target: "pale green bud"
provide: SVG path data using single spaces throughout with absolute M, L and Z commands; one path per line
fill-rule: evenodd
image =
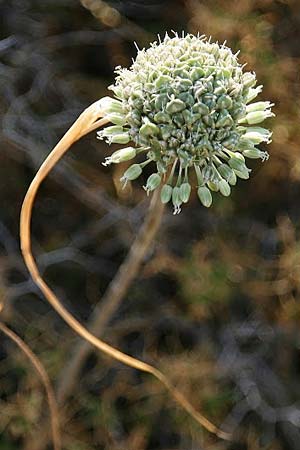
M 146 186 L 144 186 L 144 188 L 148 194 L 159 186 L 161 182 L 161 177 L 159 174 L 155 173 L 152 173 L 147 180 Z
M 180 187 L 180 197 L 183 203 L 187 203 L 190 197 L 191 191 L 191 186 L 188 182 L 184 182 Z
M 245 133 L 246 134 L 242 135 L 241 140 L 248 141 L 254 145 L 261 144 L 259 143 L 266 142 L 270 142 L 271 132 L 268 130 L 264 128 L 258 127 L 249 127 Z
M 250 72 L 245 72 L 242 77 L 242 81 L 245 87 L 251 88 L 252 87 L 256 84 L 256 78 L 255 74 Z
M 103 97 L 100 101 L 100 108 L 105 114 L 114 113 L 118 113 L 122 114 L 123 112 L 123 107 L 121 102 L 117 100 L 107 96 L 105 97 Z
M 228 182 L 223 179 L 219 181 L 219 189 L 222 195 L 227 197 L 228 196 L 230 195 L 231 191 L 231 189 L 228 183 Z
M 109 126 L 98 132 L 97 133 L 98 137 L 101 138 L 106 137 L 110 137 L 111 135 L 123 133 L 124 130 L 122 126 L 118 125 L 111 125 L 113 126 Z
M 172 190 L 173 190 L 171 186 L 167 184 L 166 184 L 162 187 L 161 192 L 161 200 L 163 204 L 165 204 L 169 202 L 172 196 Z
M 172 202 L 174 207 L 174 211 L 173 214 L 175 215 L 180 213 L 181 209 L 180 207 L 182 203 L 180 192 L 180 188 L 176 186 L 173 188 L 172 195 Z
M 129 143 L 131 139 L 128 133 L 121 133 L 119 134 L 115 134 L 110 137 L 109 138 L 110 143 L 125 144 Z
M 243 153 L 247 158 L 254 159 L 261 159 L 264 161 L 268 159 L 269 157 L 268 153 L 260 150 L 254 147 L 253 148 L 247 149 L 243 151 Z
M 186 105 L 182 100 L 178 99 L 173 99 L 167 104 L 166 109 L 167 113 L 172 114 L 179 112 L 185 109 L 186 107 Z
M 105 116 L 110 122 L 111 122 L 117 125 L 124 125 L 126 123 L 126 119 L 124 115 L 117 113 L 110 113 Z
M 136 155 L 136 149 L 132 147 L 126 147 L 115 152 L 109 157 L 105 158 L 105 162 L 102 164 L 105 166 L 112 164 L 110 163 L 115 163 L 115 164 L 123 162 L 129 160 L 133 159 Z
M 140 132 L 141 135 L 147 136 L 151 136 L 155 135 L 159 133 L 159 129 L 156 124 L 149 122 L 151 121 L 148 121 L 142 125 L 139 132 Z
M 270 110 L 266 110 L 264 111 L 257 111 L 249 112 L 245 117 L 243 120 L 244 121 L 251 125 L 252 124 L 257 124 L 263 122 L 266 118 L 274 116 L 274 112 L 273 114 Z
M 260 101 L 247 105 L 246 108 L 246 112 L 262 111 L 270 108 L 275 105 L 269 101 Z
M 155 81 L 155 83 L 154 83 L 156 88 L 159 88 L 168 83 L 172 82 L 172 78 L 169 76 L 161 74 Z
M 230 158 L 228 162 L 231 168 L 235 171 L 237 170 L 238 171 L 242 172 L 246 170 L 248 170 L 245 164 L 240 158 L 234 156 Z
M 255 88 L 250 88 L 246 97 L 246 103 L 250 103 L 253 99 L 257 97 L 257 96 L 262 90 L 263 86 L 261 85 L 260 85 Z
M 235 169 L 234 170 L 235 174 L 240 178 L 245 180 L 249 179 L 249 174 L 250 170 L 246 168 L 244 168 L 244 169 L 240 171 Z
M 220 191 L 219 190 L 219 181 L 218 183 L 210 181 L 209 182 L 208 180 L 207 185 L 211 191 L 216 192 Z
M 128 181 L 132 181 L 136 179 L 141 175 L 142 171 L 142 169 L 139 164 L 133 164 L 126 170 L 120 180 L 126 183 Z
M 212 203 L 212 196 L 210 191 L 207 187 L 203 186 L 202 186 L 198 188 L 197 193 L 200 200 L 202 204 L 206 207 L 210 207 Z

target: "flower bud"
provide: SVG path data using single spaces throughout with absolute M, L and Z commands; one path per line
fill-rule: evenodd
M 100 107 L 102 111 L 106 114 L 111 113 L 118 113 L 122 114 L 123 112 L 123 107 L 121 102 L 117 100 L 107 96 L 105 97 L 103 97 L 100 102 Z
M 120 180 L 126 183 L 128 181 L 132 181 L 139 177 L 141 175 L 142 171 L 142 169 L 139 164 L 133 164 L 126 170 Z
M 111 125 L 113 126 L 109 126 L 98 132 L 97 133 L 97 134 L 100 139 L 104 137 L 109 137 L 115 134 L 119 134 L 123 132 L 124 130 L 122 126 L 118 125 Z
M 231 191 L 231 189 L 228 183 L 228 182 L 223 179 L 222 178 L 219 182 L 219 189 L 222 195 L 227 197 L 228 196 L 230 195 Z
M 256 124 L 260 123 L 266 119 L 266 118 L 274 116 L 274 112 L 273 114 L 270 110 L 267 110 L 263 111 L 256 111 L 250 112 L 245 116 L 244 120 L 249 124 Z
M 174 207 L 174 211 L 173 213 L 174 215 L 179 214 L 181 210 L 180 205 L 181 207 L 182 202 L 180 194 L 180 188 L 176 186 L 173 188 L 172 195 L 172 202 Z
M 246 106 L 246 109 L 247 113 L 250 112 L 259 111 L 263 111 L 267 109 L 270 109 L 275 104 L 268 101 L 259 101 Z
M 222 178 L 223 178 L 232 185 L 235 185 L 236 181 L 236 177 L 235 173 L 231 167 L 230 167 L 226 164 L 221 164 L 217 169 Z
M 254 159 L 262 159 L 263 161 L 268 159 L 269 157 L 268 153 L 266 152 L 264 152 L 254 147 L 253 148 L 244 150 L 243 153 L 247 158 Z
M 158 134 L 159 130 L 159 129 L 156 124 L 149 122 L 151 121 L 148 121 L 142 125 L 139 132 L 140 132 L 141 135 L 148 136 L 152 136 Z
M 169 202 L 172 196 L 172 190 L 173 190 L 171 186 L 167 184 L 166 184 L 162 187 L 161 192 L 161 200 L 163 204 L 165 204 Z
M 130 137 L 128 133 L 119 133 L 121 134 L 116 134 L 112 135 L 109 139 L 110 143 L 125 144 L 129 143 L 130 141 Z
M 180 197 L 183 203 L 187 203 L 190 197 L 191 191 L 191 186 L 188 182 L 184 182 L 180 187 Z
M 186 105 L 182 100 L 178 99 L 173 99 L 167 104 L 166 109 L 167 113 L 172 114 L 179 112 L 185 109 L 186 107 Z
M 257 97 L 257 96 L 262 90 L 263 86 L 261 85 L 260 85 L 255 88 L 250 88 L 246 97 L 246 103 L 250 103 L 253 99 Z
M 231 168 L 236 171 L 236 170 L 242 172 L 246 170 L 248 170 L 245 164 L 239 157 L 234 156 L 230 158 L 228 162 Z
M 132 147 L 126 147 L 115 152 L 109 157 L 106 158 L 105 163 L 102 164 L 105 166 L 112 164 L 110 163 L 115 163 L 115 164 L 129 160 L 133 159 L 136 155 L 136 149 Z
M 124 125 L 126 123 L 126 119 L 124 115 L 117 113 L 110 113 L 105 116 L 110 122 L 111 122 L 117 125 Z
M 202 204 L 206 207 L 210 207 L 212 203 L 212 196 L 210 191 L 207 187 L 203 186 L 202 186 L 198 188 L 197 193 L 200 200 Z
M 256 78 L 255 74 L 250 72 L 245 72 L 242 77 L 242 81 L 245 87 L 249 88 L 253 87 L 256 83 Z
M 146 186 L 144 186 L 144 188 L 148 194 L 159 186 L 161 182 L 161 176 L 157 173 L 152 173 L 147 180 Z
M 258 127 L 249 127 L 245 133 L 241 138 L 241 141 L 249 141 L 251 145 L 252 144 L 255 145 L 259 144 L 263 142 L 270 142 L 271 132 L 268 130 L 264 128 Z

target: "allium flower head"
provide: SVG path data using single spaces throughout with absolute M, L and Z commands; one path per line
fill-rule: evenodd
M 163 41 L 155 42 L 146 50 L 139 50 L 135 60 L 129 69 L 117 67 L 115 84 L 110 87 L 116 98 L 104 97 L 102 104 L 106 117 L 114 124 L 97 133 L 100 139 L 105 139 L 108 143 L 133 144 L 116 152 L 110 157 L 106 158 L 105 164 L 117 163 L 135 158 L 140 152 L 146 156 L 144 162 L 131 165 L 125 172 L 122 178 L 123 183 L 140 177 L 143 167 L 151 163 L 154 171 L 148 179 L 145 188 L 148 194 L 161 186 L 161 199 L 164 204 L 172 200 L 175 214 L 179 212 L 182 204 L 188 202 L 191 191 L 191 179 L 195 179 L 199 198 L 204 206 L 209 207 L 213 201 L 211 191 L 218 192 L 225 196 L 230 196 L 232 186 L 236 184 L 237 178 L 248 179 L 250 171 L 246 165 L 245 158 L 260 158 L 264 160 L 268 158 L 268 153 L 259 149 L 257 145 L 270 142 L 271 132 L 257 125 L 265 119 L 274 115 L 271 111 L 272 103 L 265 101 L 251 103 L 262 90 L 262 86 L 257 86 L 255 73 L 244 71 L 235 54 L 224 44 L 213 43 L 204 36 L 197 37 L 190 34 L 182 37 L 176 35 L 171 38 L 166 35 Z

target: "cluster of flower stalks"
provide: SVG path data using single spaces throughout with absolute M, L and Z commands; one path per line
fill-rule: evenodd
M 212 203 L 212 190 L 228 197 L 238 178 L 248 179 L 250 171 L 246 164 L 246 158 L 260 158 L 264 160 L 268 158 L 268 153 L 258 148 L 259 143 L 270 143 L 271 131 L 256 125 L 273 115 L 271 111 L 272 104 L 268 101 L 252 102 L 262 90 L 262 85 L 256 87 L 256 77 L 254 73 L 244 71 L 235 54 L 224 44 L 212 43 L 203 36 L 188 35 L 181 37 L 176 35 L 171 39 L 167 34 L 164 39 L 152 44 L 149 49 L 139 50 L 135 60 L 129 69 L 116 68 L 117 75 L 115 84 L 110 87 L 116 98 L 105 97 L 101 102 L 105 116 L 114 125 L 107 127 L 98 133 L 99 139 L 105 139 L 108 143 L 133 144 L 117 151 L 107 158 L 105 164 L 118 163 L 133 159 L 140 154 L 144 155 L 143 161 L 135 163 L 128 168 L 121 179 L 124 184 L 139 177 L 144 167 L 149 164 L 154 168 L 144 187 L 147 193 L 161 187 L 161 201 L 165 203 L 172 201 L 175 214 L 180 212 L 182 204 L 188 202 L 191 193 L 192 183 L 196 184 L 198 197 L 204 206 L 209 207 Z

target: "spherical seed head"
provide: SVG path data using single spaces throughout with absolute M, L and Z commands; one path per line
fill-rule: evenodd
M 135 60 L 129 69 L 116 68 L 117 75 L 115 84 L 110 87 L 119 103 L 114 100 L 111 109 L 107 109 L 113 123 L 113 113 L 117 113 L 118 124 L 122 122 L 119 115 L 123 116 L 123 124 L 110 134 L 103 131 L 99 137 L 107 139 L 109 143 L 120 141 L 120 135 L 124 141 L 133 141 L 138 147 L 137 153 L 144 151 L 148 158 L 142 166 L 151 161 L 155 164 L 155 170 L 173 190 L 188 182 L 189 169 L 194 168 L 197 176 L 197 187 L 206 187 L 199 192 L 207 193 L 206 189 L 217 191 L 226 196 L 230 194 L 229 184 L 235 184 L 237 176 L 247 180 L 250 171 L 246 166 L 244 157 L 267 159 L 268 154 L 254 146 L 262 142 L 270 142 L 271 133 L 263 128 L 249 125 L 256 125 L 272 115 L 270 102 L 260 102 L 249 104 L 261 90 L 261 86 L 256 87 L 256 77 L 254 73 L 244 71 L 235 54 L 224 44 L 212 43 L 203 36 L 197 37 L 189 34 L 182 37 L 176 35 L 171 38 L 166 34 L 164 41 L 155 42 L 146 50 L 139 50 Z M 180 209 L 180 204 L 186 201 L 186 195 L 181 200 L 180 193 L 185 191 L 176 189 L 171 198 L 177 213 Z M 172 167 L 168 180 L 164 174 L 169 173 Z M 206 207 L 212 202 L 204 201 Z M 201 202 L 204 195 L 199 195 Z

